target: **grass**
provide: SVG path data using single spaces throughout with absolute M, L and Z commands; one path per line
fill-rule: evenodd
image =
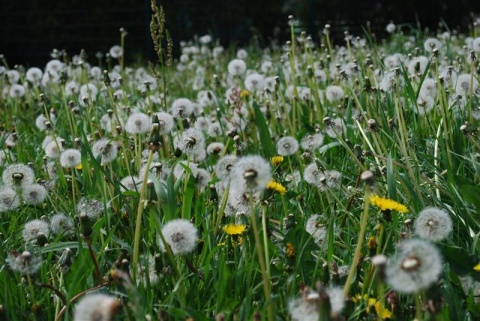
M 227 66 L 236 54 L 232 47 L 222 53 L 214 43 L 193 41 L 183 46 L 180 61 L 173 61 L 159 39 L 169 39 L 163 28 L 154 27 L 160 63 L 149 68 L 124 66 L 123 57 L 111 58 L 99 75 L 95 76 L 94 67 L 81 57 L 58 57 L 59 70 L 49 69 L 52 81 L 29 80 L 23 67 L 10 68 L 5 60 L 0 83 L 4 94 L 0 96 L 2 171 L 13 163 L 28 164 L 34 171 L 36 181 L 47 188 L 48 196 L 36 205 L 21 204 L 11 209 L 1 189 L 0 240 L 0 320 L 73 320 L 75 306 L 86 294 L 107 293 L 123 303 L 114 320 L 251 320 L 329 319 L 333 320 L 414 319 L 462 320 L 479 318 L 480 273 L 473 269 L 480 261 L 478 238 L 480 147 L 477 140 L 479 115 L 478 60 L 472 60 L 465 35 L 440 32 L 432 36 L 414 28 L 407 35 L 398 30 L 381 43 L 368 34 L 348 40 L 348 47 L 334 45 L 326 32 L 318 43 L 294 32 L 286 47 L 246 48 L 246 72 L 236 76 L 228 75 Z M 382 255 L 393 259 L 401 240 L 416 238 L 414 223 L 420 212 L 430 205 L 447 211 L 454 226 L 447 239 L 435 243 L 444 261 L 437 281 L 412 293 L 403 293 L 382 276 L 382 267 L 372 263 Z M 325 140 L 313 149 L 301 148 L 270 168 L 272 179 L 286 188 L 286 193 L 260 186 L 261 191 L 236 192 L 214 167 L 224 155 L 259 155 L 268 161 L 278 153 L 277 140 L 288 135 L 301 142 L 307 135 L 322 134 Z M 177 98 L 189 98 L 195 111 L 175 117 L 173 130 L 165 135 L 149 124 L 147 131 L 134 132 L 124 124 L 135 113 L 175 112 L 171 106 Z M 159 244 L 169 241 L 161 228 L 168 222 L 181 217 L 194 223 L 199 237 L 191 254 L 175 255 L 168 245 L 164 252 Z M 63 213 L 74 223 L 68 233 L 53 234 L 52 229 L 28 242 L 22 236 L 25 223 L 37 219 L 49 222 L 56 213 Z M 207 143 L 221 143 L 218 152 L 206 153 L 206 146 L 181 152 L 179 142 L 184 129 L 197 127 Z M 46 157 L 45 137 L 57 138 L 58 157 L 65 148 L 77 148 L 81 153 L 80 163 L 66 169 L 56 157 Z M 26 250 L 43 261 L 38 271 L 20 273 L 11 260 L 22 256 Z M 405 205 L 409 212 L 381 211 L 368 201 L 373 193 Z M 107 162 L 105 148 L 96 158 L 91 146 L 103 137 L 119 153 Z M 253 73 L 261 73 L 272 85 L 266 90 L 255 90 L 246 78 Z M 98 200 L 101 214 L 77 208 L 80 200 Z M 229 224 L 245 224 L 248 228 L 240 235 L 228 235 L 222 227 Z M 342 289 L 345 307 L 338 310 L 332 288 Z M 344 92 L 334 101 L 326 93 L 329 87 L 338 86 Z M 436 36 L 439 44 L 435 51 L 424 47 L 425 39 Z M 215 135 L 200 123 L 219 123 L 220 135 Z M 131 175 L 138 184 L 130 189 L 119 181 Z M 470 87 L 460 90 L 458 78 L 468 74 Z M 79 86 L 73 94 L 66 93 L 64 85 L 72 80 Z M 310 182 L 306 168 L 314 162 L 318 168 Z M 79 87 L 91 83 L 99 92 L 83 91 L 83 98 Z M 429 95 L 422 86 L 432 80 L 437 84 Z M 122 32 L 120 42 L 128 55 L 128 37 Z M 413 57 L 425 56 L 427 64 L 412 64 Z M 12 93 L 15 83 L 22 84 L 25 94 Z M 401 53 L 391 67 L 385 58 Z M 391 82 L 382 81 L 390 71 L 396 74 Z M 360 178 L 369 170 L 373 178 L 366 182 Z M 272 68 L 261 70 L 264 61 L 272 61 Z M 150 170 L 137 177 L 145 164 Z M 158 11 L 157 24 L 166 19 Z M 19 196 L 23 187 L 11 186 Z M 35 121 L 41 114 L 49 123 Z

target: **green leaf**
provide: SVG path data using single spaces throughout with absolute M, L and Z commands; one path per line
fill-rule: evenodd
M 276 151 L 275 147 L 272 142 L 272 139 L 270 134 L 269 127 L 262 113 L 259 108 L 258 104 L 254 100 L 253 106 L 255 117 L 255 122 L 257 126 L 261 145 L 262 145 L 263 156 L 269 158 L 275 155 Z

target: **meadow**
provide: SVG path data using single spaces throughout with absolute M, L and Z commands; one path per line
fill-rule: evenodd
M 243 48 L 222 48 L 209 34 L 176 44 L 169 38 L 162 9 L 154 7 L 151 28 L 158 62 L 143 66 L 127 66 L 123 60 L 128 53 L 128 31 L 120 29 L 119 41 L 106 56 L 86 57 L 85 52 L 70 56 L 56 49 L 44 67 L 9 66 L 5 56 L 0 67 L 0 164 L 2 179 L 0 190 L 0 320 L 271 320 L 474 320 L 480 318 L 480 260 L 478 240 L 480 228 L 480 145 L 477 139 L 480 116 L 479 62 L 480 46 L 479 23 L 473 24 L 470 34 L 460 34 L 442 25 L 435 32 L 389 23 L 387 39 L 377 40 L 367 27 L 362 35 L 345 34 L 344 41 L 336 45 L 329 36 L 333 26 L 326 25 L 316 41 L 296 28 L 294 17 L 288 17 L 292 37 L 285 43 L 262 47 L 255 43 Z M 172 45 L 181 47 L 181 57 L 172 58 Z

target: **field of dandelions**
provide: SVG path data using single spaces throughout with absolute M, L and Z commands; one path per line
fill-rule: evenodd
M 480 37 L 474 25 L 470 34 L 458 34 L 443 27 L 435 33 L 388 24 L 389 38 L 378 42 L 367 30 L 361 35 L 345 34 L 345 44 L 332 43 L 328 24 L 317 42 L 297 30 L 291 17 L 291 39 L 282 46 L 223 48 L 207 35 L 180 45 L 182 56 L 172 61 L 172 44 L 165 30 L 162 11 L 155 7 L 151 30 L 159 62 L 145 67 L 124 65 L 124 55 L 128 55 L 128 34 L 122 28 L 118 44 L 104 57 L 71 56 L 56 50 L 43 68 L 10 66 L 6 56 L 0 69 L 1 165 L 0 210 L 0 320 L 269 320 L 471 320 L 480 319 L 480 257 L 478 239 L 480 228 L 479 60 Z

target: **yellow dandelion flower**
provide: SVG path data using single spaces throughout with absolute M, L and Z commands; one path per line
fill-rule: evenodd
M 273 166 L 277 166 L 281 164 L 283 162 L 284 158 L 283 156 L 274 156 L 270 158 L 270 161 Z
M 480 272 L 480 263 L 478 263 L 474 268 L 473 266 L 473 270 L 476 270 L 474 271 Z
M 241 98 L 248 98 L 250 96 L 250 92 L 249 91 L 244 89 L 245 90 L 241 90 L 240 95 Z
M 395 201 L 391 199 L 385 198 L 383 198 L 377 195 L 374 195 L 370 197 L 370 203 L 375 206 L 379 208 L 380 208 L 381 211 L 393 210 L 397 211 L 401 213 L 405 213 L 409 211 L 408 210 L 406 206 Z
M 375 310 L 377 315 L 381 317 L 381 319 L 391 319 L 393 315 L 393 313 L 382 305 L 380 301 L 377 301 L 374 306 Z
M 80 164 L 76 166 L 76 169 L 81 171 L 82 169 L 82 164 Z
M 285 187 L 281 184 L 272 180 L 267 184 L 267 189 L 273 190 L 281 194 L 281 195 L 285 195 L 287 191 Z
M 246 225 L 242 225 L 228 224 L 230 225 L 226 225 L 223 227 L 223 231 L 229 235 L 239 235 L 243 234 L 246 230 Z
M 367 247 L 370 249 L 375 249 L 377 248 L 377 244 L 375 236 L 371 236 L 368 240 Z
M 295 257 L 295 249 L 292 243 L 288 242 L 287 241 L 286 248 L 287 246 L 286 253 L 287 257 L 291 258 L 294 257 Z

